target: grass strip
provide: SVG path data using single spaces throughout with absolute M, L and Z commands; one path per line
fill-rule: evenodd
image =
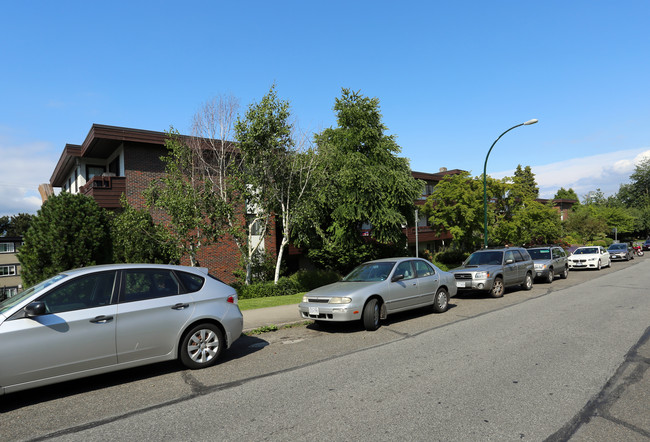
M 304 293 L 300 293 L 293 295 L 289 295 L 268 297 L 244 299 L 238 300 L 240 310 L 250 310 L 254 309 L 284 305 L 296 304 L 301 303 Z

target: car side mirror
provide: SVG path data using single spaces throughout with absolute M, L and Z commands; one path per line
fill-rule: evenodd
M 46 304 L 42 301 L 36 301 L 27 305 L 25 308 L 26 317 L 33 317 L 43 315 L 46 313 Z
M 391 282 L 396 282 L 400 280 L 404 279 L 404 274 L 396 274 L 398 275 L 394 275 L 391 279 Z
M 508 264 L 514 263 L 514 259 L 507 259 L 505 263 Z

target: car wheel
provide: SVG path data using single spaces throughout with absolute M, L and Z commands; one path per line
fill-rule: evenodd
M 567 267 L 565 267 L 563 271 L 560 275 L 561 279 L 567 279 L 569 271 Z
M 490 292 L 491 296 L 495 298 L 498 298 L 503 296 L 504 290 L 504 286 L 502 278 L 498 277 L 494 280 L 493 286 Z
M 445 312 L 448 308 L 449 300 L 449 296 L 447 290 L 441 287 L 437 292 L 434 299 L 433 308 L 434 312 L 439 313 Z
M 223 333 L 215 324 L 205 323 L 196 326 L 189 330 L 184 336 L 181 342 L 180 355 L 181 362 L 188 368 L 193 369 L 197 369 L 211 366 L 216 363 L 221 352 L 224 342 Z
M 531 290 L 533 286 L 533 282 L 532 277 L 530 273 L 527 273 L 523 283 L 521 285 L 522 288 L 526 290 Z
M 601 270 L 601 261 L 599 260 L 597 264 L 597 270 Z
M 362 321 L 365 329 L 369 331 L 374 331 L 379 328 L 380 312 L 379 303 L 378 305 L 377 299 L 370 299 L 364 308 Z
M 554 279 L 554 270 L 553 268 L 549 268 L 549 270 L 546 283 L 552 283 Z

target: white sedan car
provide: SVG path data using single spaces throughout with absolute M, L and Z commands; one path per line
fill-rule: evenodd
M 595 269 L 599 270 L 603 267 L 609 267 L 611 264 L 611 260 L 609 252 L 601 246 L 584 246 L 576 249 L 568 259 L 569 269 L 573 270 L 578 269 Z

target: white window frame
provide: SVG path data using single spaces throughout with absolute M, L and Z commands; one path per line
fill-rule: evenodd
M 15 246 L 13 242 L 3 243 L 5 242 L 1 243 L 0 244 L 0 253 L 15 253 Z
M 0 277 L 5 277 L 16 276 L 16 265 L 0 265 Z M 7 273 L 5 275 L 5 270 L 3 269 L 7 269 Z

